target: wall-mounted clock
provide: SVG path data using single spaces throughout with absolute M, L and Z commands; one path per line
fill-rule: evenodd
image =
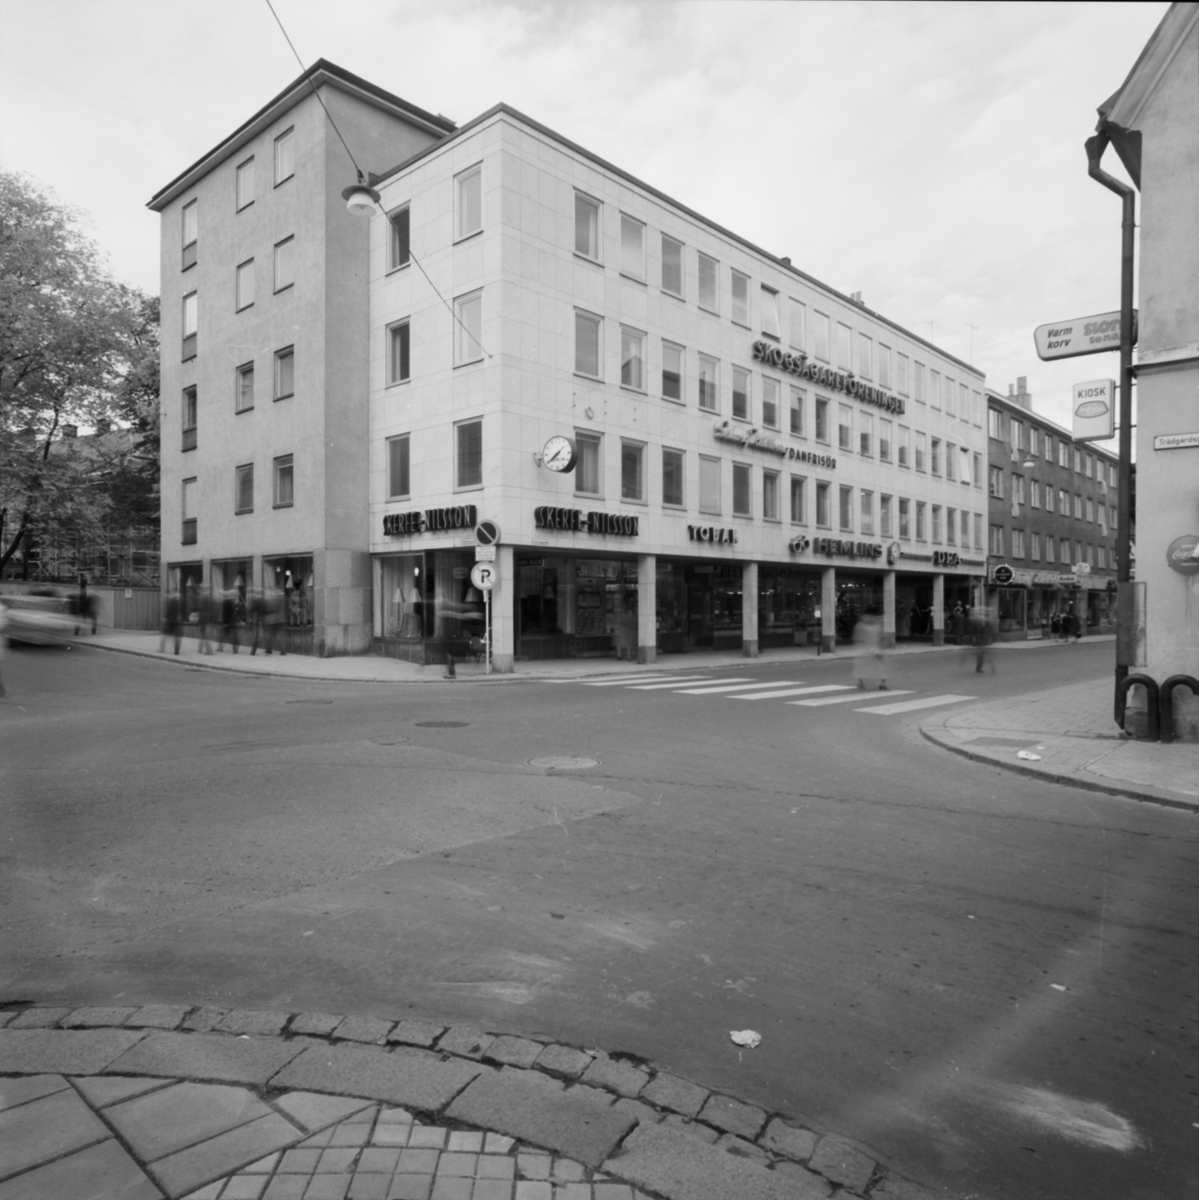
M 555 435 L 547 440 L 542 451 L 542 463 L 550 470 L 563 473 L 572 471 L 576 465 L 578 457 L 576 445 L 572 439 L 561 435 Z

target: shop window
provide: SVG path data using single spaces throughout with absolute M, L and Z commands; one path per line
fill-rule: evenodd
M 701 410 L 709 411 L 714 413 L 718 411 L 718 373 L 719 367 L 718 360 L 705 355 L 699 354 L 699 406 Z
M 600 378 L 600 335 L 601 319 L 591 314 L 575 310 L 575 372 L 594 378 Z
M 293 456 L 289 455 L 276 457 L 273 462 L 273 504 L 274 508 L 291 507 L 294 503 L 294 465 Z
M 927 540 L 927 504 L 923 501 L 916 501 L 915 506 L 915 534 L 916 540 L 922 542 Z
M 806 477 L 790 476 L 790 519 L 793 524 L 807 524 L 806 500 L 807 482 Z
M 812 318 L 810 333 L 812 346 L 811 351 L 814 357 L 825 362 L 830 361 L 830 320 L 829 316 L 815 309 Z
M 859 495 L 859 517 L 860 521 L 859 528 L 861 533 L 866 536 L 874 536 L 874 495 L 873 491 L 862 489 Z
M 790 431 L 794 436 L 806 437 L 806 393 L 803 389 L 792 387 L 790 391 L 790 407 L 789 411 L 790 423 Z
M 235 412 L 241 413 L 254 408 L 254 362 L 243 364 L 237 368 L 235 374 Z
M 575 240 L 574 247 L 577 254 L 596 262 L 600 262 L 599 230 L 600 206 L 599 202 L 581 193 L 575 192 Z
M 885 418 L 880 418 L 878 449 L 880 462 L 892 462 L 892 451 L 893 423 L 891 419 Z
M 749 291 L 749 277 L 738 271 L 732 269 L 731 274 L 732 304 L 732 320 L 736 323 L 746 326 L 750 326 Z
M 408 381 L 410 377 L 410 323 L 406 320 L 388 327 L 386 334 L 387 344 L 387 386 Z
M 455 176 L 456 216 L 456 240 L 461 240 L 482 230 L 481 187 L 482 166 L 479 164 Z
M 831 528 L 831 505 L 830 490 L 831 486 L 828 482 L 816 481 L 816 523 L 819 528 Z
M 274 360 L 274 399 L 278 400 L 294 396 L 295 380 L 295 364 L 294 347 L 288 346 L 276 352 Z
M 788 337 L 790 348 L 803 352 L 806 346 L 806 306 L 801 302 L 791 297 L 788 302 L 789 316 L 789 324 Z
M 779 425 L 778 408 L 779 382 L 771 377 L 762 376 L 762 424 L 768 429 L 778 429 Z
M 662 452 L 662 502 L 665 507 L 684 507 L 684 451 L 664 448 Z
M 859 451 L 861 455 L 869 457 L 873 455 L 873 415 L 864 411 L 858 413 L 859 433 Z
M 295 281 L 295 241 L 294 236 L 282 240 L 274 246 L 274 289 L 276 293 L 287 289 L 293 286 Z
M 746 369 L 734 366 L 732 370 L 732 414 L 735 419 L 750 420 L 750 374 Z
M 852 410 L 848 405 L 840 404 L 838 408 L 838 445 L 840 449 L 850 453 L 853 449 L 852 438 L 852 423 L 853 417 Z
M 780 477 L 778 472 L 764 470 L 763 474 L 762 489 L 763 519 L 776 522 L 780 519 L 779 504 L 779 481 Z
M 779 297 L 777 291 L 762 285 L 760 291 L 761 317 L 761 327 L 763 334 L 777 340 L 781 337 L 779 306 Z
M 455 487 L 460 490 L 482 486 L 482 431 L 483 423 L 481 419 L 455 423 L 456 457 Z
M 645 497 L 644 479 L 645 463 L 645 447 L 643 443 L 621 440 L 621 496 L 623 500 L 634 501 L 643 501 Z
M 719 515 L 721 511 L 720 459 L 700 454 L 700 490 L 699 505 L 701 513 Z
M 391 271 L 407 265 L 410 260 L 410 208 L 405 205 L 388 213 L 389 230 L 388 235 L 388 251 L 387 270 Z
M 818 396 L 815 401 L 815 440 L 828 444 L 830 440 L 829 417 L 829 400 Z
M 241 311 L 253 305 L 255 297 L 255 289 L 254 258 L 241 263 L 236 267 L 235 278 L 235 311 Z
M 681 402 L 683 398 L 683 381 L 684 347 L 664 340 L 662 344 L 662 394 L 664 398 Z
M 379 624 L 376 632 L 380 636 L 388 638 L 416 639 L 424 637 L 425 606 L 422 585 L 423 554 L 389 555 L 379 559 Z
M 274 142 L 275 187 L 293 177 L 295 169 L 295 141 L 294 126 L 277 137 Z
M 676 239 L 662 234 L 662 290 L 668 294 L 682 299 L 684 294 L 683 244 Z M 702 265 L 703 257 L 701 255 L 701 289 L 703 274 Z
M 197 440 L 198 391 L 194 385 L 183 390 L 182 397 L 182 451 L 188 451 L 196 448 Z
M 395 499 L 409 496 L 411 492 L 410 473 L 410 435 L 406 434 L 387 439 L 388 485 L 388 499 Z
M 255 198 L 255 160 L 252 156 L 237 166 L 236 175 L 236 210 L 240 211 L 253 203 Z
M 254 505 L 254 464 L 246 464 L 235 467 L 235 514 L 242 514 L 252 513 Z
M 638 281 L 645 281 L 645 223 L 622 212 L 621 217 L 621 273 Z
M 853 487 L 842 485 L 839 488 L 839 526 L 841 531 L 848 532 L 853 532 Z
M 263 588 L 275 590 L 276 594 L 281 596 L 285 623 L 291 627 L 311 626 L 313 622 L 312 594 L 313 586 L 313 555 L 292 555 L 263 558 Z M 245 564 L 245 571 L 248 576 L 249 566 L 248 560 Z
M 699 252 L 698 259 L 698 280 L 699 290 L 698 301 L 700 308 L 715 314 L 719 314 L 718 281 L 718 275 L 719 265 L 716 259 Z
M 733 512 L 735 516 L 752 517 L 751 490 L 752 470 L 748 464 L 733 463 Z
M 622 327 L 621 332 L 621 385 L 640 391 L 645 391 L 644 353 L 645 335 L 639 331 Z
M 910 540 L 910 504 L 909 499 L 900 497 L 898 501 L 898 535 L 901 540 Z
M 455 326 L 455 366 L 462 365 L 482 360 L 483 350 L 481 339 L 482 329 L 482 291 L 478 290 L 468 295 L 456 298 L 454 302 Z
M 879 536 L 888 538 L 893 536 L 892 529 L 892 508 L 893 500 L 891 495 L 884 494 L 880 496 L 879 513 Z
M 575 492 L 581 495 L 600 496 L 602 475 L 601 470 L 601 435 L 577 431 L 575 436 L 578 459 L 575 470 Z

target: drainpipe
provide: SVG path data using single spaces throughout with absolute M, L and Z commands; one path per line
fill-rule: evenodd
M 1135 663 L 1134 604 L 1131 576 L 1132 350 L 1134 339 L 1134 308 L 1135 190 L 1101 169 L 1100 161 L 1111 140 L 1106 132 L 1101 132 L 1085 141 L 1089 176 L 1121 197 L 1123 209 L 1121 291 L 1118 501 L 1117 542 L 1117 644 L 1114 709 L 1118 723 L 1123 711 L 1122 683 Z

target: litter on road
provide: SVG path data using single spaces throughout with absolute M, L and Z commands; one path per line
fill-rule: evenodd
M 730 1031 L 730 1039 L 736 1044 L 750 1048 L 756 1048 L 761 1042 L 761 1036 L 758 1032 L 751 1030 L 743 1030 L 739 1031 Z

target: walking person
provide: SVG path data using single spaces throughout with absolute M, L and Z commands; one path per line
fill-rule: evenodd
M 1051 615 L 1050 628 L 1055 643 L 1061 641 L 1062 637 L 1062 615 L 1056 611 Z
M 973 634 L 975 657 L 975 673 L 983 673 L 985 666 L 989 664 L 991 673 L 995 673 L 996 669 L 993 645 L 997 635 L 989 613 L 986 609 L 980 609 L 974 625 Z
M 233 588 L 223 591 L 221 598 L 220 609 L 221 635 L 219 648 L 223 653 L 226 643 L 231 645 L 234 654 L 238 653 L 238 641 L 236 625 L 237 603 L 237 593 Z
M 163 619 L 159 653 L 165 653 L 168 640 L 173 638 L 175 655 L 180 654 L 181 638 L 181 599 L 177 591 L 171 591 L 166 596 L 163 607 Z
M 853 631 L 853 644 L 862 652 L 854 658 L 853 672 L 860 690 L 867 690 L 867 684 L 880 690 L 887 690 L 888 661 L 882 647 L 882 615 L 872 608 L 855 623 Z
M 211 628 L 214 623 L 214 606 L 210 589 L 204 588 L 199 591 L 197 598 L 198 653 L 211 655 L 213 652 L 210 637 Z

